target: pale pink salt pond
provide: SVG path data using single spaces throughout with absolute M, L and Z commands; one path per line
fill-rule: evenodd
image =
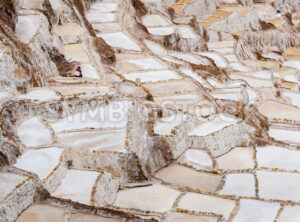
M 0 203 L 4 200 L 6 196 L 10 194 L 16 187 L 28 178 L 28 177 L 22 175 L 9 173 L 0 173 Z
M 300 117 L 299 112 L 300 114 L 300 109 L 280 102 L 274 101 L 264 101 L 263 103 L 258 106 L 258 110 L 270 120 L 274 119 L 289 120 L 296 121 L 300 121 Z

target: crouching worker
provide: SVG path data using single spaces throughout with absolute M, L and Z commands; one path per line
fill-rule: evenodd
M 82 77 L 82 73 L 81 68 L 79 65 L 75 71 L 75 75 L 73 77 L 83 78 Z

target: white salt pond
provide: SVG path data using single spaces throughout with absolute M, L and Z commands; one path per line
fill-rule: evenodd
M 162 135 L 167 135 L 171 134 L 171 130 L 175 127 L 179 125 L 183 122 L 187 120 L 187 116 L 186 114 L 178 113 L 180 114 L 173 115 L 159 119 L 158 120 L 155 125 L 154 130 L 155 133 Z
M 66 210 L 62 208 L 49 205 L 45 204 L 32 204 L 30 207 L 23 211 L 21 215 L 19 216 L 15 222 L 42 222 L 40 221 L 47 222 L 64 222 L 66 221 L 66 217 L 70 213 Z
M 224 55 L 225 59 L 229 62 L 231 63 L 235 62 L 239 62 L 238 61 L 235 55 L 234 54 L 230 54 L 228 55 Z
M 114 13 L 100 13 L 97 11 L 89 11 L 86 15 L 87 20 L 91 23 L 95 23 L 110 22 L 114 22 L 116 19 L 116 14 Z
M 258 72 L 249 72 L 248 75 L 258 78 L 265 79 L 271 79 L 272 77 L 272 73 L 269 71 L 260 71 Z
M 143 24 L 147 27 L 164 26 L 168 26 L 172 24 L 161 16 L 156 14 L 149 14 L 144 16 L 143 16 L 142 20 Z
M 91 109 L 83 112 L 82 113 L 78 113 L 51 123 L 49 123 L 55 132 L 59 132 L 63 131 L 80 129 L 87 128 L 96 128 L 119 127 L 125 127 L 127 123 L 127 116 L 128 110 L 130 106 L 130 101 L 118 101 L 120 102 L 111 103 L 108 105 L 99 107 L 95 109 Z
M 185 61 L 189 63 L 192 63 L 198 65 L 209 65 L 209 63 L 207 59 L 202 58 L 194 56 L 194 55 L 182 53 L 172 52 L 173 53 L 168 53 L 172 56 L 178 59 L 184 60 Z
M 161 70 L 157 71 L 140 72 L 136 73 L 124 74 L 123 75 L 126 79 L 135 81 L 138 77 L 141 81 L 142 82 L 153 82 L 169 80 L 176 79 L 181 79 L 182 77 L 180 76 L 175 72 L 171 70 Z
M 211 213 L 220 214 L 224 216 L 226 220 L 228 219 L 231 213 L 235 206 L 235 201 L 207 195 L 195 193 L 188 193 L 183 196 L 179 202 L 178 207 L 179 208 L 191 211 L 202 212 L 206 212 Z
M 88 214 L 76 213 L 77 214 L 73 214 L 70 219 L 69 222 L 120 222 L 120 220 L 118 219 L 110 218 L 99 216 L 92 215 Z
M 6 196 L 12 192 L 16 187 L 28 178 L 28 177 L 22 175 L 9 173 L 4 173 L 0 172 L 0 203 L 4 200 Z
M 192 189 L 197 189 L 201 191 L 202 192 L 214 192 L 218 186 L 221 182 L 222 178 L 222 175 L 220 175 L 209 173 L 199 172 L 193 169 L 177 164 L 172 164 L 161 169 L 157 172 L 155 173 L 154 177 L 163 181 L 179 187 L 188 187 Z
M 276 140 L 285 142 L 290 143 L 300 143 L 300 131 L 295 129 L 296 130 L 288 129 L 282 129 L 274 128 L 270 127 L 269 131 L 269 135 L 275 139 Z
M 72 201 L 88 205 L 90 204 L 90 202 L 92 190 L 98 176 L 99 176 L 99 172 L 92 171 L 74 170 L 72 169 L 67 171 L 66 175 L 63 180 L 61 184 L 55 192 L 51 194 L 53 196 L 64 199 L 71 199 Z
M 283 147 L 275 146 L 268 146 L 264 147 L 257 147 L 257 152 L 256 156 L 258 164 L 258 167 L 262 167 L 275 168 L 289 170 L 296 170 L 300 171 L 300 161 L 299 163 L 300 155 L 300 151 L 288 149 Z
M 105 130 L 87 131 L 75 132 L 63 133 L 57 134 L 57 141 L 60 143 L 81 151 L 100 151 L 98 150 L 105 151 L 112 151 L 125 152 L 125 146 L 126 128 L 122 128 L 124 129 Z
M 157 27 L 147 28 L 148 32 L 153 35 L 157 35 L 164 36 L 172 34 L 174 31 L 174 27 L 169 26 L 171 27 Z
M 272 203 L 255 200 L 245 199 L 241 199 L 240 202 L 240 208 L 237 213 L 233 220 L 233 222 L 248 222 L 252 221 L 259 222 L 272 222 L 275 220 L 277 213 L 280 208 L 280 203 Z
M 197 36 L 194 32 L 191 27 L 187 26 L 180 26 L 176 28 L 178 29 L 177 30 L 179 34 L 180 34 L 182 38 L 191 39 L 196 39 L 197 37 Z
M 47 145 L 52 143 L 52 139 L 50 130 L 43 124 L 41 123 L 37 117 L 33 118 L 32 118 L 25 121 L 17 128 L 17 132 L 18 136 L 23 144 L 30 147 L 34 147 L 38 146 Z
M 29 92 L 30 93 L 18 95 L 17 98 L 21 99 L 36 100 L 40 101 L 41 102 L 52 100 L 56 100 L 60 98 L 53 90 L 46 88 L 34 88 L 34 89 Z
M 167 68 L 167 66 L 166 64 L 161 62 L 154 58 L 150 57 L 144 57 L 146 58 L 134 59 L 125 61 L 121 61 L 123 62 L 132 63 L 138 66 L 139 67 L 144 70 L 151 69 L 163 69 Z
M 273 87 L 274 85 L 272 80 L 260 79 L 257 78 L 244 75 L 242 75 L 235 73 L 230 75 L 231 79 L 239 80 L 243 80 L 247 82 L 251 87 L 258 88 L 264 87 L 269 88 Z
M 211 170 L 213 169 L 213 165 L 212 160 L 206 151 L 202 150 L 192 149 L 188 149 L 178 160 L 179 163 L 185 164 L 191 166 L 196 169 L 199 170 Z
M 40 16 L 38 15 L 19 15 L 18 17 L 18 21 L 16 25 L 16 35 L 21 42 L 28 44 L 38 31 L 40 26 Z
M 218 169 L 229 170 L 237 170 L 250 169 L 254 168 L 255 165 L 254 160 L 254 149 L 250 147 L 236 147 L 227 153 L 217 158 L 216 159 L 217 167 Z
M 116 199 L 114 205 L 116 206 L 128 208 L 134 208 L 144 210 L 148 210 L 152 211 L 163 212 L 167 211 L 171 209 L 180 192 L 162 185 L 156 184 L 155 185 L 146 187 L 135 188 L 124 190 L 118 191 Z
M 230 63 L 230 66 L 235 70 L 244 72 L 248 72 L 250 70 L 245 66 L 241 65 L 240 63 L 234 62 L 235 63 Z
M 104 13 L 116 11 L 118 8 L 119 4 L 115 3 L 98 2 L 96 2 L 91 6 L 90 10 L 94 10 L 100 13 Z
M 10 95 L 10 92 L 6 91 L 0 91 L 0 100 L 3 99 L 4 99 Z
M 300 61 L 294 60 L 289 60 L 285 62 L 281 65 L 284 67 L 289 67 L 293 68 L 298 69 L 300 68 Z
M 235 118 L 228 115 L 220 114 L 215 116 L 212 119 L 207 122 L 204 123 L 197 127 L 189 133 L 188 132 L 188 136 L 206 136 L 212 133 L 220 130 L 226 127 L 237 123 L 238 121 L 239 120 Z
M 258 108 L 259 112 L 260 112 L 271 120 L 274 119 L 290 120 L 295 121 L 300 121 L 300 117 L 299 112 L 300 114 L 300 110 L 298 107 L 294 107 L 287 104 L 275 101 L 264 101 L 263 103 L 258 106 Z
M 126 49 L 131 50 L 137 51 L 141 51 L 140 47 L 131 39 L 126 35 L 122 32 L 117 32 L 113 33 L 107 33 L 101 34 L 98 36 L 102 37 L 107 44 L 113 47 L 117 47 Z
M 80 67 L 81 65 L 82 74 L 84 78 L 86 78 L 99 79 L 99 75 L 95 68 L 90 64 L 81 64 Z
M 19 158 L 14 166 L 23 170 L 28 171 L 34 173 L 42 180 L 46 178 L 55 168 L 59 163 L 63 150 L 64 149 L 56 147 L 52 147 L 50 148 L 36 149 L 32 149 L 27 151 L 20 156 Z
M 257 175 L 259 190 L 259 196 L 260 198 L 269 199 L 274 199 L 288 201 L 288 200 L 298 202 L 300 201 L 300 192 L 299 188 L 300 180 L 300 175 L 296 173 L 278 172 L 261 171 L 257 171 Z
M 216 222 L 218 221 L 218 217 L 208 216 L 198 216 L 186 214 L 174 212 L 170 212 L 167 216 L 166 218 L 166 222 Z
M 231 195 L 242 196 L 255 197 L 255 182 L 254 175 L 250 174 L 243 174 L 237 173 L 235 174 L 227 174 L 226 176 L 225 183 L 223 187 L 220 191 L 219 194 L 224 195 Z
M 277 221 L 280 222 L 296 222 L 300 221 L 300 206 L 285 206 L 279 217 Z
M 300 109 L 300 93 L 296 92 L 291 92 L 283 91 L 285 92 L 281 92 L 282 97 L 290 104 L 296 106 L 298 106 Z
M 153 96 L 164 95 L 181 94 L 196 93 L 198 89 L 197 85 L 194 84 L 191 80 L 187 79 L 181 79 L 179 80 L 171 80 L 167 82 L 147 83 L 144 84 L 145 87 L 150 90 L 150 91 Z

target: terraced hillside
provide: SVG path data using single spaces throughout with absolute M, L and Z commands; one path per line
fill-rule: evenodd
M 0 222 L 137 222 L 141 221 L 174 222 L 300 222 L 300 0 L 43 0 L 1 0 L 0 5 L 0 73 Z M 75 70 L 80 65 L 82 72 L 82 78 L 74 76 Z

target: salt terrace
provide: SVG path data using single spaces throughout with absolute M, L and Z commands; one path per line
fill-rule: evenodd
M 0 69 L 3 74 L 0 78 L 0 128 L 0 222 L 109 222 L 126 221 L 197 222 L 300 222 L 300 60 L 300 1 L 274 0 L 86 0 L 22 0 L 12 1 L 5 0 L 0 5 Z M 74 71 L 80 65 L 83 78 L 74 77 Z

